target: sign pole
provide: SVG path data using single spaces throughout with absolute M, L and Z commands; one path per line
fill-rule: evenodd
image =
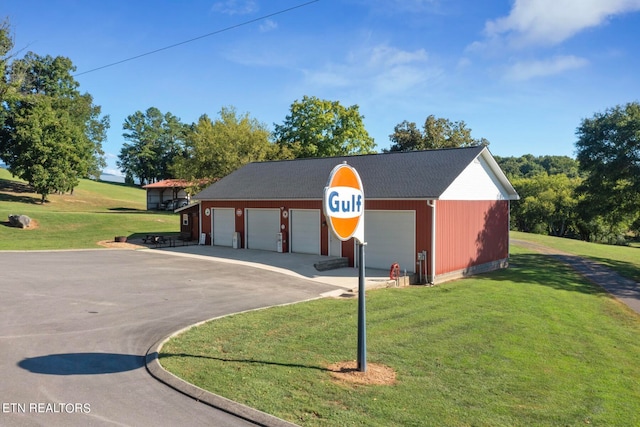
M 362 182 L 356 170 L 344 162 L 331 170 L 327 185 L 324 189 L 323 202 L 323 211 L 331 230 L 337 238 L 344 242 L 354 237 L 357 246 L 359 261 L 358 294 L 359 292 L 358 312 L 357 371 L 366 372 L 366 349 L 365 278 L 365 269 L 364 212 L 365 200 Z
M 358 242 L 359 266 L 358 295 L 358 347 L 357 370 L 361 372 L 366 372 L 366 318 L 365 295 L 365 243 Z

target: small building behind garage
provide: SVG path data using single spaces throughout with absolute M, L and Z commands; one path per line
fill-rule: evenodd
M 364 188 L 365 212 L 366 267 L 388 269 L 396 262 L 402 271 L 424 278 L 430 283 L 436 283 L 458 277 L 505 267 L 509 257 L 509 220 L 510 200 L 518 200 L 518 195 L 485 146 L 474 147 L 354 156 L 251 163 L 235 171 L 194 196 L 199 202 L 199 232 L 205 236 L 204 244 L 274 251 L 347 257 L 351 266 L 357 265 L 354 239 L 342 242 L 333 236 L 322 211 L 323 191 L 332 169 L 345 161 L 359 172 Z
M 189 199 L 186 189 L 192 185 L 190 182 L 178 179 L 166 179 L 157 182 L 145 185 L 142 188 L 146 189 L 147 210 L 157 210 L 162 208 L 163 203 L 176 199 Z

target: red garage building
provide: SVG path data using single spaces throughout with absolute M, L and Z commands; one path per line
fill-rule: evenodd
M 363 182 L 365 199 L 366 267 L 387 269 L 396 261 L 402 270 L 426 277 L 428 282 L 435 283 L 470 274 L 506 267 L 509 253 L 509 216 L 510 200 L 517 200 L 518 196 L 486 147 L 477 147 L 354 156 L 251 163 L 232 173 L 194 196 L 199 202 L 199 230 L 205 237 L 205 244 L 254 249 L 348 257 L 350 265 L 356 264 L 353 238 L 343 243 L 331 235 L 322 210 L 323 191 L 332 168 L 345 161 L 357 170 Z

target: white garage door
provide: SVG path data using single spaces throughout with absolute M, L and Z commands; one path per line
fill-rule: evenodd
M 277 234 L 281 232 L 280 227 L 280 209 L 247 209 L 246 214 L 246 228 L 247 243 L 246 247 L 250 249 L 259 249 L 273 251 L 277 251 Z
M 291 252 L 313 254 L 320 254 L 320 210 L 308 210 L 290 209 L 290 216 L 291 244 Z
M 230 208 L 214 208 L 212 216 L 213 226 L 213 238 L 212 245 L 232 247 L 233 232 L 235 231 L 235 222 L 234 209 Z
M 365 240 L 367 244 L 365 248 L 365 263 L 368 268 L 390 269 L 391 265 L 396 262 L 400 265 L 400 271 L 415 272 L 415 261 L 416 257 L 415 246 L 415 211 L 371 211 L 367 210 L 364 217 L 365 221 Z

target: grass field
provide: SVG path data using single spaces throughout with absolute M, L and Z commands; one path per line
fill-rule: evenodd
M 120 184 L 82 180 L 72 195 L 50 195 L 47 203 L 41 204 L 39 195 L 33 193 L 25 183 L 15 179 L 4 169 L 0 169 L 0 250 L 68 249 L 77 248 L 96 248 L 98 241 L 113 240 L 115 236 L 125 235 L 131 238 L 140 235 L 179 232 L 179 219 L 174 213 L 154 212 L 146 212 L 146 192 L 141 189 Z M 29 229 L 23 229 L 8 227 L 7 217 L 12 214 L 25 214 L 35 221 L 36 226 Z
M 542 244 L 566 252 L 588 258 L 605 265 L 615 270 L 621 274 L 640 283 L 640 248 L 636 246 L 617 246 L 591 243 L 575 240 L 534 234 L 517 232 L 510 232 L 511 238 L 525 240 Z
M 398 373 L 395 385 L 352 385 L 333 381 L 328 365 L 357 358 L 357 300 L 326 299 L 246 313 L 215 320 L 172 339 L 164 346 L 159 360 L 165 368 L 200 387 L 304 426 L 570 426 L 593 425 L 620 426 L 640 425 L 640 317 L 580 277 L 570 269 L 542 255 L 514 246 L 511 268 L 431 288 L 423 287 L 369 291 L 367 295 L 367 361 L 387 365 Z

